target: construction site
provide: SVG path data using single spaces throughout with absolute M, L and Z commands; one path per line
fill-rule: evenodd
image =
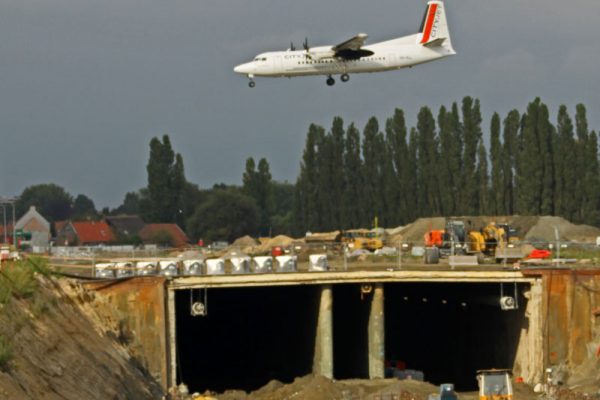
M 300 239 L 281 237 L 260 240 L 244 237 L 222 250 L 193 250 L 135 259 L 124 255 L 98 253 L 92 259 L 51 257 L 46 261 L 53 274 L 34 274 L 48 297 L 59 297 L 60 302 L 44 300 L 47 306 L 13 335 L 37 344 L 33 353 L 23 341 L 0 373 L 0 398 L 31 398 L 36 393 L 56 391 L 56 398 L 82 398 L 81 379 L 136 380 L 139 384 L 121 390 L 115 381 L 107 391 L 88 398 L 158 398 L 164 395 L 172 398 L 265 399 L 422 399 L 453 395 L 462 398 L 574 398 L 597 395 L 598 382 L 600 282 L 598 228 L 573 224 L 556 217 L 424 218 L 394 230 L 357 230 L 349 232 L 315 233 Z M 46 343 L 52 329 L 79 329 L 77 344 L 64 341 Z M 120 364 L 121 374 L 106 376 L 109 361 L 94 360 L 101 354 Z M 98 349 L 81 357 L 80 350 L 90 347 L 89 341 Z M 76 315 L 80 326 L 69 328 L 71 315 Z M 18 312 L 11 303 L 2 319 Z M 3 277 L 15 265 L 3 262 Z M 504 388 L 486 382 L 502 379 Z M 87 320 L 93 332 L 83 333 Z M 96 366 L 86 368 L 85 357 Z M 15 303 L 26 309 L 26 299 Z M 80 377 L 70 382 L 69 373 Z

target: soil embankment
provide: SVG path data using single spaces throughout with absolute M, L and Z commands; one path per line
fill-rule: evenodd
M 124 347 L 109 337 L 82 312 L 75 299 L 67 295 L 55 278 L 34 272 L 29 273 L 27 263 L 3 266 L 0 275 L 0 400 L 31 399 L 158 399 L 162 397 L 160 386 L 132 361 Z M 15 274 L 8 269 L 23 268 L 21 272 Z

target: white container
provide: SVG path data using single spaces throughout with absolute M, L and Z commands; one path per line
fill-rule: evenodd
M 210 259 L 206 260 L 206 274 L 209 275 L 220 275 L 225 273 L 225 262 L 223 259 L 217 258 L 219 259 Z
M 158 264 L 158 270 L 160 275 L 167 276 L 176 276 L 180 273 L 178 273 L 178 268 L 177 261 L 175 260 L 161 260 Z
M 157 272 L 157 265 L 156 261 L 140 261 L 136 263 L 136 273 L 138 276 L 155 275 Z
M 95 277 L 102 278 L 115 278 L 114 263 L 100 263 L 95 265 Z
M 297 272 L 297 256 L 286 255 L 276 256 L 276 272 Z
M 255 273 L 269 273 L 273 271 L 273 258 L 270 256 L 258 256 L 253 258 L 253 264 L 254 268 L 253 268 Z
M 200 259 L 196 259 L 194 260 L 184 260 L 183 263 L 183 275 L 190 276 L 198 275 L 202 275 L 202 272 L 204 268 L 204 260 Z
M 233 274 L 246 274 L 250 272 L 250 261 L 251 261 L 250 257 L 245 256 L 247 257 L 232 257 L 230 260 L 233 266 L 232 271 Z
M 119 262 L 115 264 L 116 273 L 116 277 L 118 278 L 129 277 L 134 276 L 135 270 L 134 266 L 132 262 Z
M 309 256 L 310 265 L 309 266 L 309 271 L 327 271 L 329 268 L 327 260 L 327 256 L 323 254 L 314 254 Z

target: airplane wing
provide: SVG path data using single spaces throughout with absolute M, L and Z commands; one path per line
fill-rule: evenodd
M 359 34 L 350 39 L 347 40 L 339 44 L 332 47 L 332 48 L 336 53 L 344 50 L 357 51 L 363 46 L 368 36 L 367 34 L 363 33 L 359 33 Z
M 355 36 L 339 44 L 332 47 L 334 53 L 334 57 L 342 59 L 351 60 L 358 59 L 362 57 L 366 57 L 372 55 L 374 52 L 360 48 L 364 45 L 368 35 L 364 33 L 360 33 Z

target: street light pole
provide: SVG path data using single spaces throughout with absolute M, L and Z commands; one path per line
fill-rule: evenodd
M 6 205 L 4 204 L 2 204 L 3 212 L 3 229 L 4 239 L 3 243 L 7 244 L 7 236 L 6 217 Z

